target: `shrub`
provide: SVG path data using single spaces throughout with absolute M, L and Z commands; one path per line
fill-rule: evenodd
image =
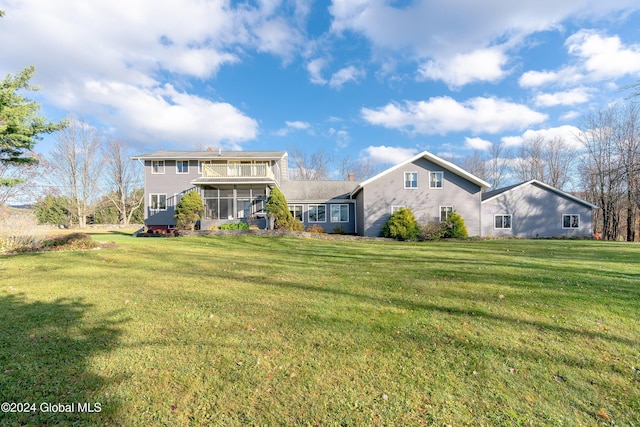
M 383 227 L 382 233 L 384 237 L 394 238 L 400 240 L 411 240 L 416 239 L 419 231 L 419 226 L 412 211 L 407 208 L 401 208 L 392 214 L 387 222 Z
M 241 222 L 237 222 L 239 223 L 225 223 L 220 225 L 219 228 L 221 230 L 249 230 L 249 226 L 247 223 Z
M 52 250 L 56 251 L 65 250 L 75 250 L 92 249 L 100 246 L 98 242 L 94 241 L 91 237 L 85 233 L 73 233 L 69 234 L 66 234 L 49 237 L 42 243 L 43 250 Z
M 314 233 L 319 234 L 325 233 L 325 231 L 323 227 L 317 224 L 312 224 L 314 225 L 309 226 L 306 231 L 310 233 Z
M 301 231 L 304 229 L 304 225 L 296 218 L 294 218 L 290 211 L 285 197 L 278 188 L 273 188 L 270 193 L 269 197 L 266 204 L 266 210 L 269 216 L 273 218 L 273 225 L 275 229 L 281 229 L 293 231 Z
M 419 225 L 418 237 L 419 240 L 425 240 L 429 241 L 438 240 L 444 237 L 447 230 L 447 224 L 437 221 Z
M 189 229 L 194 230 L 197 221 L 200 220 L 202 212 L 204 211 L 203 203 L 199 193 L 195 191 L 190 191 L 183 195 L 176 207 L 176 213 L 174 216 L 176 222 L 176 226 L 181 229 Z
M 337 226 L 333 228 L 333 233 L 338 234 L 345 234 L 345 227 L 343 226 Z
M 455 211 L 448 214 L 447 219 L 447 227 L 446 232 L 444 237 L 451 238 L 464 239 L 468 239 L 468 234 L 467 229 L 463 218 Z

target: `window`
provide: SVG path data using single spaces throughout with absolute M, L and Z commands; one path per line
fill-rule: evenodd
M 161 160 L 157 161 L 152 161 L 151 164 L 152 174 L 164 174 L 165 172 L 165 162 L 164 160 Z
M 185 160 L 180 160 L 176 161 L 176 166 L 177 174 L 188 174 L 189 172 L 189 161 Z
M 404 188 L 407 189 L 417 188 L 418 186 L 418 173 L 416 172 L 405 172 L 404 175 Z
M 579 228 L 580 226 L 580 216 L 576 214 L 563 214 L 562 218 L 563 224 L 562 228 L 567 229 L 572 229 Z
M 512 215 L 494 215 L 494 228 L 497 229 L 511 229 L 512 227 Z
M 349 208 L 348 204 L 332 204 L 330 214 L 331 222 L 349 222 Z
M 440 221 L 443 222 L 447 220 L 449 214 L 453 212 L 453 207 L 451 206 L 441 206 L 440 209 Z
M 303 221 L 303 205 L 288 205 L 289 210 L 293 217 L 301 221 Z
M 309 205 L 308 218 L 309 222 L 326 222 L 326 205 Z
M 162 210 L 160 211 L 166 210 L 166 194 L 150 194 L 150 205 L 149 205 L 151 210 Z
M 399 210 L 403 208 L 406 208 L 406 206 L 391 206 L 391 213 L 392 215 Z
M 434 189 L 442 189 L 443 187 L 443 172 L 439 171 L 441 172 L 430 172 L 429 184 L 429 188 Z

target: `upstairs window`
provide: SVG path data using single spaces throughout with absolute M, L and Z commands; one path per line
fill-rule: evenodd
M 176 161 L 176 168 L 177 174 L 188 174 L 189 172 L 189 161 L 183 160 L 180 160 Z
M 155 160 L 151 162 L 151 166 L 152 174 L 164 174 L 165 172 L 165 161 L 163 160 Z
M 439 171 L 435 172 L 430 172 L 429 184 L 429 188 L 434 189 L 442 189 L 443 187 L 443 172 Z
M 562 219 L 562 228 L 565 229 L 576 229 L 580 227 L 580 216 L 576 214 L 563 214 Z
M 512 215 L 494 215 L 494 228 L 497 229 L 511 229 L 512 227 Z
M 416 172 L 405 172 L 404 175 L 404 188 L 407 189 L 413 189 L 418 187 L 418 173 Z

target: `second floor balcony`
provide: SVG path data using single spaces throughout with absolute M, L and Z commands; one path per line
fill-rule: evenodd
M 268 162 L 257 162 L 253 163 L 232 163 L 222 164 L 218 163 L 212 164 L 202 164 L 202 177 L 205 178 L 267 178 L 275 180 L 275 177 Z

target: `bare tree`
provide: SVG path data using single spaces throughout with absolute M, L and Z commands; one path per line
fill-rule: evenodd
M 92 205 L 97 199 L 99 195 L 97 191 L 101 175 L 103 164 L 100 154 L 101 136 L 94 128 L 71 117 L 68 127 L 56 134 L 56 143 L 50 158 L 61 192 L 71 198 L 74 212 L 77 216 L 79 227 L 86 227 L 86 218 L 91 212 Z
M 472 155 L 464 158 L 462 164 L 463 169 L 483 180 L 487 180 L 489 171 L 487 169 L 488 161 L 485 154 L 479 150 L 474 150 Z
M 547 140 L 543 135 L 539 134 L 531 138 L 527 139 L 520 149 L 514 167 L 514 172 L 521 181 L 526 181 L 534 179 L 545 183 L 557 188 L 561 189 L 570 182 L 571 174 L 573 170 L 573 163 L 577 153 L 559 136 Z
M 545 141 L 544 136 L 539 134 L 531 138 L 527 138 L 521 146 L 518 153 L 518 157 L 514 163 L 514 172 L 520 181 L 538 180 L 544 182 L 545 178 L 544 149 Z
M 295 167 L 291 170 L 292 178 L 302 180 L 325 180 L 330 178 L 330 171 L 329 169 L 333 159 L 322 149 L 315 152 L 309 156 L 307 153 L 297 148 L 293 148 L 289 150 L 289 156 Z
M 508 171 L 509 171 L 510 153 L 501 141 L 492 143 L 492 144 L 489 150 L 489 156 L 490 156 L 488 168 L 488 182 L 492 184 L 492 189 L 497 189 L 501 187 L 506 178 Z
M 117 210 L 120 224 L 125 225 L 129 225 L 134 212 L 143 202 L 143 194 L 139 192 L 135 192 L 136 189 L 142 186 L 142 178 L 139 170 L 134 163 L 130 161 L 127 147 L 124 143 L 116 139 L 112 139 L 107 142 L 103 148 L 103 157 L 105 162 L 106 178 L 109 189 L 106 196 Z
M 343 157 L 338 159 L 336 163 L 336 168 L 341 179 L 349 179 L 352 173 L 354 179 L 360 181 L 365 180 L 377 174 L 381 171 L 381 168 L 372 163 L 370 159 L 352 159 L 348 154 Z
M 28 165 L 17 165 L 10 163 L 0 163 L 0 180 L 10 183 L 12 185 L 0 185 L 0 206 L 10 202 L 24 202 L 37 199 L 44 194 L 43 186 L 50 169 L 47 161 L 34 154 L 30 155 L 39 161 Z
M 616 110 L 616 125 L 614 129 L 616 147 L 618 154 L 620 171 L 623 182 L 623 190 L 626 195 L 626 241 L 635 241 L 637 211 L 640 200 L 638 197 L 638 174 L 640 171 L 640 110 L 637 104 L 631 103 L 624 108 Z
M 616 122 L 616 113 L 614 108 L 591 113 L 583 119 L 582 130 L 577 137 L 585 148 L 585 152 L 581 159 L 580 172 L 583 187 L 587 190 L 587 195 L 593 199 L 589 200 L 601 207 L 602 239 L 615 240 L 618 234 L 619 220 L 618 202 L 620 198 L 622 185 L 622 176 L 619 166 L 619 157 L 617 149 L 615 134 Z

